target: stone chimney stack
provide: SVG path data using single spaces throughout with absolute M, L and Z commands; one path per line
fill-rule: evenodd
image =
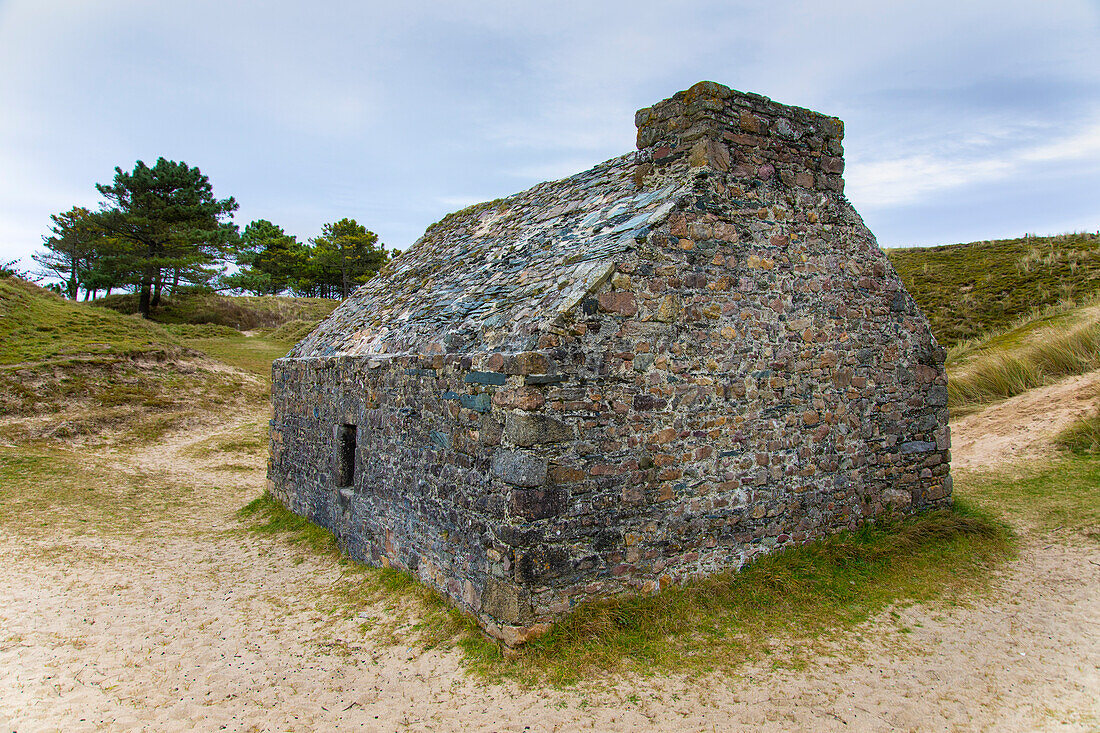
M 779 104 L 763 96 L 737 91 L 713 82 L 705 81 L 636 113 L 637 147 L 649 153 L 649 160 L 640 163 L 639 178 L 685 158 L 691 167 L 709 166 L 739 179 L 766 181 L 776 178 L 787 186 L 843 193 L 843 124 L 841 120 L 802 108 Z

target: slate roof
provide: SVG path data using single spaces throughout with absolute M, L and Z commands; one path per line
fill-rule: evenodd
M 690 184 L 686 178 L 668 177 L 660 187 L 639 190 L 634 180 L 639 151 L 601 163 L 588 171 L 558 181 L 543 183 L 507 198 L 474 206 L 444 218 L 372 280 L 358 289 L 287 355 L 292 358 L 328 356 L 416 353 L 436 343 L 449 352 L 488 348 L 513 351 L 535 348 L 540 330 L 573 307 L 606 278 L 617 255 L 629 249 L 666 218 Z

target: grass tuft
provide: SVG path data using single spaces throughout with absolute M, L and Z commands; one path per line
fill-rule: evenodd
M 1030 341 L 1011 349 L 997 348 L 977 354 L 951 368 L 948 384 L 949 405 L 955 408 L 964 408 L 1014 396 L 1036 387 L 1051 383 L 1067 376 L 1080 374 L 1100 368 L 1100 321 L 1076 325 L 1069 323 L 1049 327 L 1034 333 Z
M 1095 455 L 1100 452 L 1100 412 L 1080 420 L 1056 436 L 1055 443 L 1058 447 L 1065 449 L 1079 456 Z

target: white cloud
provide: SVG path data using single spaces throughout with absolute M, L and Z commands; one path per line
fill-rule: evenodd
M 1100 120 L 1080 132 L 1065 138 L 1040 145 L 1021 152 L 1019 156 L 1021 161 L 1032 162 L 1047 162 L 1081 160 L 1100 158 Z
M 984 157 L 975 157 L 973 151 L 957 150 L 952 153 L 938 155 L 924 154 L 852 165 L 847 170 L 846 193 L 857 206 L 875 207 L 898 206 L 917 203 L 932 195 L 966 186 L 1018 178 L 1026 181 L 1031 169 L 1040 164 L 1059 163 L 1094 163 L 1100 168 L 1100 119 L 1086 125 L 1083 130 L 1060 139 L 1015 149 L 1005 150 L 982 145 Z

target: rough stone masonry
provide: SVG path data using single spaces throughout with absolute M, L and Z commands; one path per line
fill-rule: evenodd
M 270 491 L 287 507 L 334 531 L 347 552 L 370 563 L 407 569 L 477 617 L 488 634 L 517 645 L 585 599 L 623 593 L 648 593 L 702 575 L 739 567 L 761 553 L 809 540 L 891 511 L 909 512 L 951 502 L 945 353 L 874 238 L 843 194 L 842 121 L 706 81 L 636 114 L 638 150 L 571 177 L 447 216 L 274 365 Z

